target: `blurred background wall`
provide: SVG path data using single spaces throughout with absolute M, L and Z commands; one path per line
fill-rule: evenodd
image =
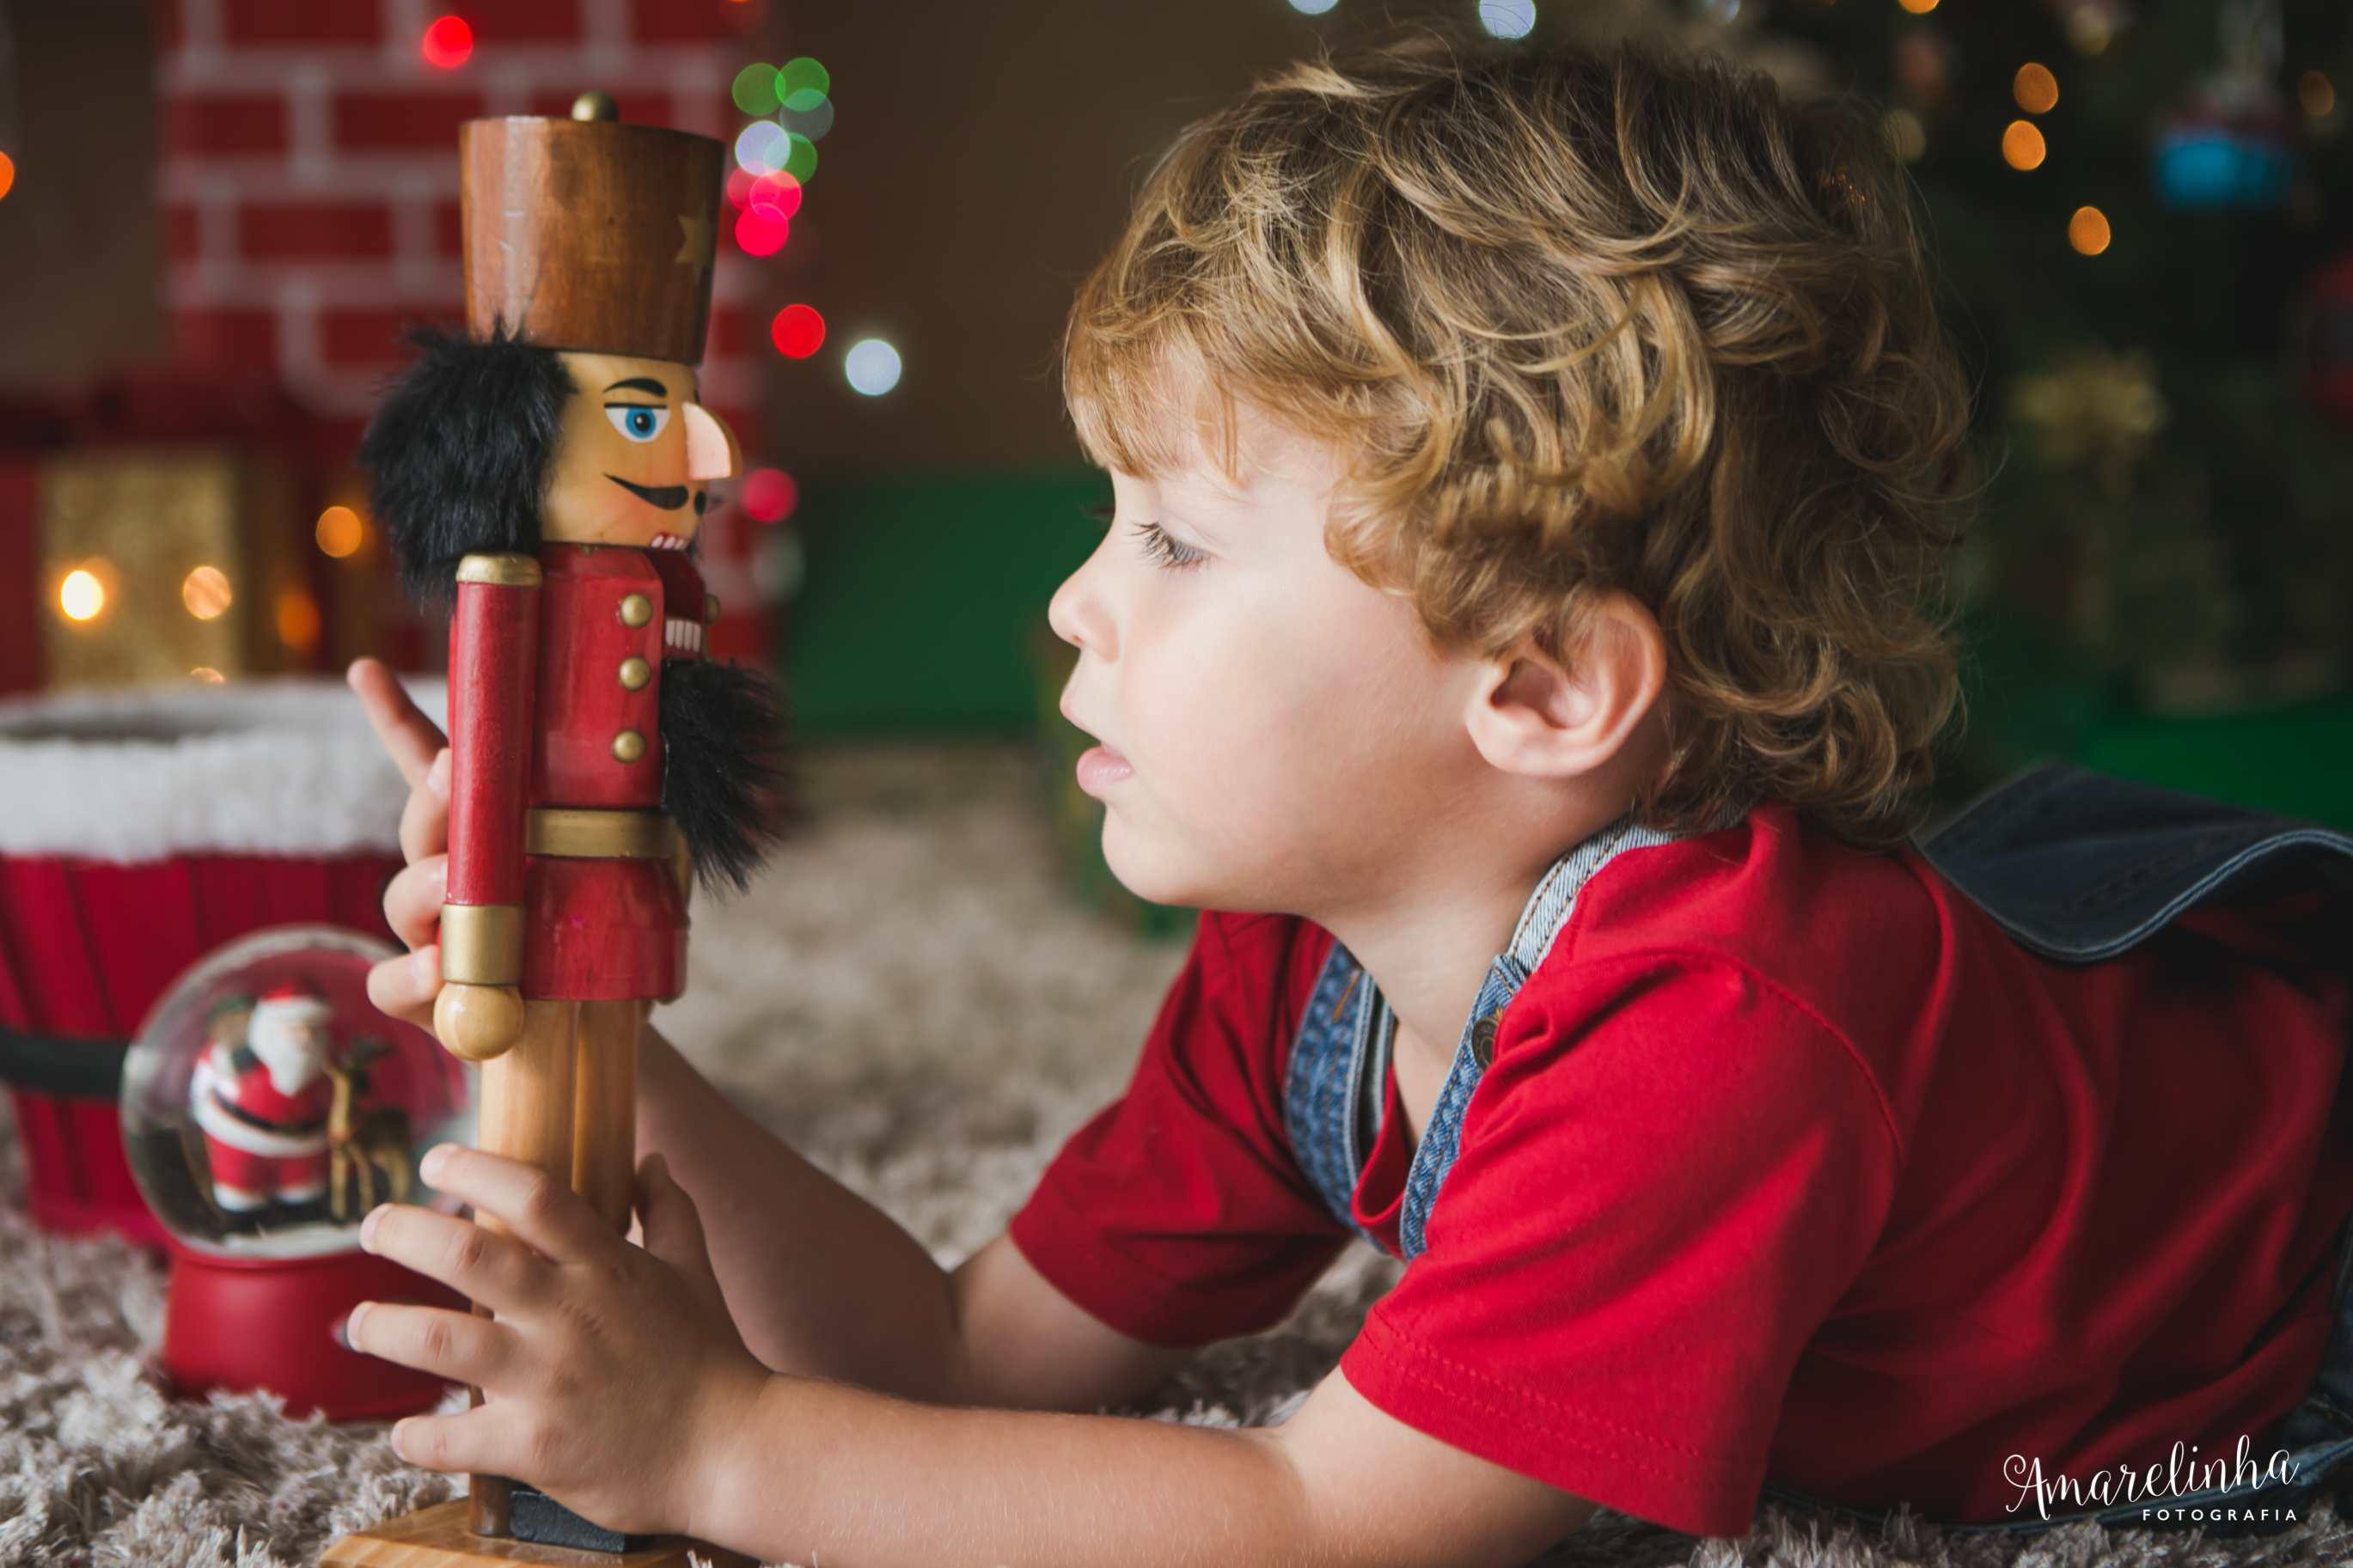
M 2345 696 L 2353 576 L 2353 195 L 2340 89 L 2353 90 L 2353 8 L 2334 0 L 1199 0 L 1186 5 L 1044 0 L 995 7 L 815 5 L 784 0 L 0 0 L 0 689 L 332 668 L 362 651 L 429 668 L 439 638 L 392 591 L 348 458 L 405 325 L 458 310 L 455 127 L 475 114 L 562 113 L 585 88 L 611 91 L 627 117 L 722 136 L 735 150 L 706 391 L 744 436 L 755 469 L 710 522 L 708 565 L 726 611 L 722 650 L 784 663 L 805 735 L 1052 727 L 1058 651 L 1040 628 L 1047 595 L 1092 545 L 1107 484 L 1082 462 L 1059 402 L 1054 352 L 1071 287 L 1115 235 L 1135 180 L 1180 128 L 1278 64 L 1426 16 L 1548 41 L 1655 32 L 1757 62 L 1794 89 L 1848 87 L 1871 98 L 1915 175 L 1950 325 L 1978 380 L 1981 500 L 1956 584 L 1974 673 L 1950 786 L 1962 791 L 2037 755 L 2066 755 L 2339 821 L 2353 820 L 2353 706 Z

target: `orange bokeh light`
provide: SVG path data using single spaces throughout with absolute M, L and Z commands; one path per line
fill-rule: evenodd
M 2080 254 L 2090 256 L 2103 253 L 2111 244 L 2112 233 L 2109 222 L 2098 208 L 2087 205 L 2077 209 L 2069 222 L 2068 236 L 2071 246 Z
M 184 580 L 180 595 L 189 614 L 199 620 L 216 620 L 231 606 L 234 597 L 230 582 L 220 570 L 209 564 L 201 564 L 193 569 Z
M 299 588 L 290 588 L 279 595 L 276 608 L 277 630 L 281 642 L 292 650 L 308 651 L 318 644 L 322 629 L 322 616 L 316 603 L 307 592 Z
M 2013 97 L 2019 107 L 2029 113 L 2039 114 L 2049 111 L 2058 102 L 2059 91 L 2054 75 L 2045 66 L 2031 62 L 2020 68 L 2013 79 Z
M 13 186 L 15 175 L 15 165 L 12 159 L 4 153 L 0 153 L 0 197 L 5 197 Z
M 2032 123 L 2021 120 L 2012 121 L 2004 132 L 2001 145 L 2002 154 L 2008 165 L 2020 170 L 2032 170 L 2042 165 L 2047 157 L 2047 146 L 2042 133 Z
M 315 530 L 316 542 L 322 552 L 332 558 L 342 559 L 352 556 L 364 541 L 364 525 L 355 510 L 347 506 L 336 505 L 325 509 L 318 519 Z

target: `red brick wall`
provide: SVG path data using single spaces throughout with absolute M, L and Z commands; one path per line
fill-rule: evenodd
M 593 87 L 614 95 L 627 118 L 727 138 L 735 124 L 728 84 L 752 50 L 741 35 L 765 7 L 761 0 L 156 0 L 163 149 L 159 176 L 175 352 L 182 367 L 199 374 L 268 372 L 328 426 L 328 449 L 350 450 L 386 374 L 401 361 L 396 333 L 415 321 L 456 321 L 463 309 L 459 256 L 457 125 L 468 117 L 565 112 L 576 93 Z M 722 242 L 714 280 L 714 324 L 702 377 L 705 398 L 754 447 L 761 334 L 749 326 L 762 265 Z M 712 512 L 704 570 L 731 613 L 756 609 L 747 569 L 751 531 L 728 507 Z M 427 23 L 454 12 L 472 27 L 474 50 L 455 70 L 427 65 L 419 47 Z M 753 627 L 735 626 L 727 641 L 742 647 Z

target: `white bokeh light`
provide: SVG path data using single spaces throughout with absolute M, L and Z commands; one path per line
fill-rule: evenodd
M 1337 0 L 1289 0 L 1292 9 L 1308 15 L 1323 15 L 1332 10 Z
M 737 164 L 756 175 L 772 172 L 782 167 L 790 152 L 790 138 L 782 127 L 774 121 L 764 120 L 752 122 L 740 132 L 734 147 Z
M 892 390 L 899 382 L 902 364 L 898 353 L 891 344 L 880 339 L 867 339 L 853 344 L 845 356 L 844 366 L 847 378 L 854 390 L 870 396 L 879 396 Z
M 1535 0 L 1480 0 L 1478 10 L 1480 23 L 1485 31 L 1498 38 L 1518 38 L 1526 37 L 1533 29 L 1535 18 Z

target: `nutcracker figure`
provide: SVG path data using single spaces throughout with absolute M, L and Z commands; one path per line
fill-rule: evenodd
M 633 1091 L 638 1032 L 648 1006 L 683 989 L 688 869 L 740 886 L 765 845 L 776 721 L 775 696 L 764 677 L 703 658 L 703 628 L 716 615 L 692 559 L 710 481 L 738 471 L 734 437 L 697 399 L 722 184 L 722 146 L 704 137 L 614 121 L 608 100 L 587 94 L 572 121 L 517 118 L 467 122 L 459 137 L 468 331 L 412 335 L 421 353 L 376 413 L 361 447 L 377 515 L 412 591 L 450 605 L 448 741 L 453 753 L 447 889 L 438 934 L 444 985 L 434 1020 L 444 1047 L 480 1064 L 480 1146 L 563 1174 L 616 1228 L 628 1228 L 634 1187 Z M 495 1478 L 473 1479 L 470 1526 L 474 1534 L 619 1549 L 629 1545 Z
M 196 1065 L 188 1093 L 192 1116 L 204 1139 L 213 1201 L 230 1215 L 259 1215 L 271 1206 L 318 1204 L 326 1197 L 329 1154 L 329 1111 L 335 1087 L 329 1073 L 333 1055 L 332 1010 L 321 991 L 302 981 L 290 981 L 275 986 L 251 1004 L 237 1002 L 216 1012 L 208 1044 Z

